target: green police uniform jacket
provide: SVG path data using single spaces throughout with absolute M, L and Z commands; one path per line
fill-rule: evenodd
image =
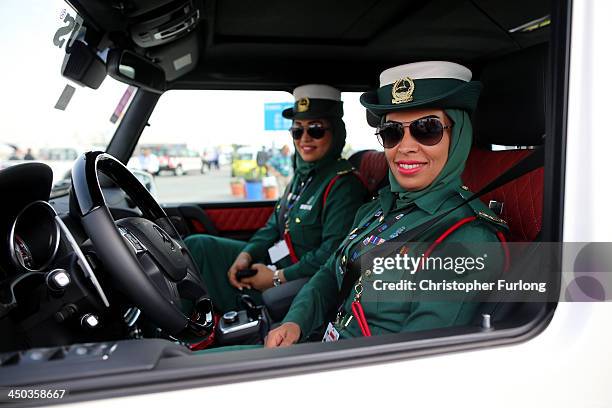
M 303 177 L 296 175 L 288 187 L 289 191 L 300 195 L 286 212 L 287 218 L 280 221 L 281 199 L 277 204 L 266 225 L 255 233 L 243 250 L 251 255 L 255 261 L 265 262 L 270 247 L 283 238 L 280 231 L 284 229 L 286 220 L 292 245 L 299 262 L 292 264 L 286 257 L 278 266 L 284 268 L 285 279 L 289 281 L 299 278 L 313 276 L 333 253 L 349 230 L 355 213 L 367 198 L 367 190 L 354 172 L 353 166 L 346 159 L 340 159 L 315 169 Z M 334 177 L 334 182 L 329 190 L 324 204 L 323 202 L 326 190 Z M 302 183 L 304 183 L 304 190 L 300 192 Z
M 295 299 L 283 322 L 294 322 L 300 326 L 303 339 L 324 327 L 335 313 L 338 306 L 338 294 L 344 274 L 342 263 L 363 240 L 373 234 L 387 241 L 400 231 L 412 229 L 463 203 L 472 194 L 463 188 L 450 186 L 417 198 L 413 209 L 386 229 L 383 225 L 403 210 L 393 210 L 395 197 L 388 187 L 381 190 L 378 199 L 364 205 L 358 210 L 353 227 L 353 232 L 373 217 L 378 212 L 382 212 L 383 219 L 377 218 L 370 225 L 355 236 L 348 234 L 338 250 L 303 288 Z M 367 271 L 362 276 L 364 284 L 361 303 L 372 335 L 422 330 L 468 324 L 472 319 L 478 304 L 468 295 L 458 301 L 422 301 L 419 291 L 408 294 L 404 301 L 385 298 L 386 292 L 372 293 L 371 281 L 379 278 Z M 495 231 L 506 229 L 505 224 L 477 199 L 452 212 L 436 225 L 443 226 L 418 238 L 423 242 L 432 242 L 444 231 L 461 219 L 476 215 L 478 220 L 464 225 L 449 236 L 445 242 L 499 242 Z M 334 324 L 341 338 L 362 336 L 357 320 L 352 317 L 344 327 L 347 319 L 343 319 L 343 324 Z M 351 304 L 355 296 L 354 287 L 342 306 L 346 317 L 351 315 Z M 435 279 L 461 280 L 468 277 L 444 272 Z M 498 251 L 491 259 L 504 260 L 501 245 L 493 245 Z M 501 265 L 497 264 L 488 269 L 501 270 Z

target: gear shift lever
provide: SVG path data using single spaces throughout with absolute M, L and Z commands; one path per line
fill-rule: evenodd
M 245 309 L 247 313 L 247 316 L 252 319 L 255 320 L 259 319 L 260 315 L 260 313 L 259 308 L 254 301 L 249 295 L 245 294 L 244 294 L 242 295 L 241 296 L 241 302 Z

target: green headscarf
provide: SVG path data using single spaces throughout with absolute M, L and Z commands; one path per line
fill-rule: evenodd
M 341 156 L 342 151 L 345 145 L 346 137 L 346 132 L 345 125 L 342 119 L 337 117 L 330 118 L 324 118 L 329 122 L 332 135 L 331 145 L 325 156 L 318 160 L 313 162 L 305 162 L 296 150 L 294 155 L 296 167 L 295 173 L 298 177 L 303 178 L 307 176 L 312 171 L 333 162 L 337 161 Z
M 389 169 L 390 192 L 397 193 L 398 197 L 395 207 L 404 207 L 412 203 L 421 196 L 449 186 L 456 186 L 458 187 L 462 185 L 461 176 L 472 145 L 472 128 L 469 116 L 466 111 L 457 109 L 446 109 L 445 112 L 453 121 L 449 151 L 447 162 L 440 173 L 429 186 L 421 190 L 415 191 L 407 191 L 401 187 Z

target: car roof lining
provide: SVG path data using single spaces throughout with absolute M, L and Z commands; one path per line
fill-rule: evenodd
M 325 82 L 346 91 L 361 91 L 377 85 L 378 73 L 387 67 L 420 60 L 440 59 L 458 62 L 477 70 L 483 61 L 547 41 L 550 34 L 548 27 L 530 32 L 508 32 L 513 28 L 550 14 L 549 1 L 519 0 L 510 3 L 504 0 L 357 0 L 293 2 L 278 0 L 255 0 L 248 2 L 237 0 L 192 0 L 200 12 L 201 19 L 197 31 L 200 61 L 194 70 L 169 84 L 170 89 L 263 89 L 289 90 L 300 83 Z M 178 2 L 167 0 L 128 0 L 104 4 L 96 0 L 71 0 L 72 4 L 89 23 L 113 37 L 119 32 L 124 32 L 142 13 L 149 12 L 155 7 L 163 7 Z

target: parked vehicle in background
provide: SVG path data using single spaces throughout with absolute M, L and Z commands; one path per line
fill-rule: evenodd
M 2 153 L 0 157 L 0 169 L 27 162 L 35 161 L 47 164 L 53 170 L 53 184 L 58 185 L 68 178 L 74 162 L 78 157 L 81 152 L 91 149 L 91 147 L 85 148 L 63 147 L 58 147 L 35 149 L 23 148 L 13 145 L 8 144 L 3 144 Z M 13 149 L 12 153 L 9 157 L 5 157 L 6 146 Z
M 179 176 L 189 172 L 196 172 L 205 173 L 205 168 L 200 154 L 198 151 L 191 149 L 185 144 L 142 144 L 135 152 L 136 155 L 131 158 L 128 167 L 144 170 L 159 176 L 163 172 L 170 172 L 172 175 Z M 159 165 L 157 169 L 147 168 L 143 168 L 141 164 L 137 162 L 138 156 L 147 149 L 157 157 Z
M 232 158 L 231 173 L 232 177 L 245 177 L 253 173 L 254 170 L 258 167 L 256 158 L 257 158 L 258 149 L 250 146 L 245 146 L 237 149 Z
M 159 172 L 166 171 L 171 172 L 174 176 L 179 176 L 189 172 L 198 171 L 203 174 L 205 171 L 201 158 L 201 156 L 197 151 L 190 149 L 185 145 L 171 145 L 161 149 L 157 155 L 159 159 Z
M 67 161 L 71 161 L 72 162 L 77 159 L 80 152 L 76 149 L 71 147 L 57 147 L 53 148 L 41 148 L 36 157 L 37 160 Z

